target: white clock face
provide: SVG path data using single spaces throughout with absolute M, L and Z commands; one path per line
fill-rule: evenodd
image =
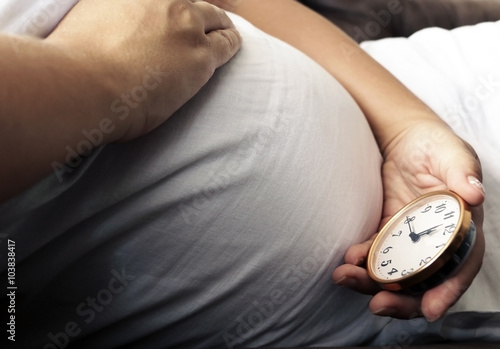
M 460 204 L 452 195 L 440 194 L 428 197 L 415 203 L 406 209 L 401 216 L 397 217 L 388 228 L 377 242 L 371 264 L 372 271 L 376 277 L 383 281 L 392 281 L 410 276 L 416 272 L 421 270 L 434 261 L 447 247 L 459 223 L 461 209 Z

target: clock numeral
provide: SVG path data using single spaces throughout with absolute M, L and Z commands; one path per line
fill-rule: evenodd
M 453 224 L 448 224 L 450 225 L 445 226 L 445 231 L 444 229 L 443 235 L 450 234 L 451 234 L 455 231 L 456 227 L 456 224 L 452 223 Z
M 445 246 L 447 244 L 444 243 L 440 245 L 438 245 L 434 248 L 440 248 Z
M 421 266 L 426 264 L 433 258 L 431 257 L 427 257 L 426 259 L 422 259 L 420 262 L 419 266 Z
M 405 276 L 410 274 L 415 270 L 412 268 L 408 270 L 406 270 L 406 269 L 401 272 L 401 276 Z
M 437 206 L 435 212 L 436 213 L 440 213 L 446 210 L 446 203 L 444 203 L 442 204 Z
M 389 253 L 391 249 L 392 249 L 394 248 L 390 246 L 390 247 L 385 248 L 382 252 L 384 254 L 385 254 Z
M 429 212 L 432 208 L 432 207 L 431 205 L 427 205 L 425 209 L 422 211 L 421 212 L 421 213 L 425 213 Z
M 381 264 L 382 267 L 385 267 L 392 263 L 392 260 L 386 260 L 388 261 L 383 261 Z
M 399 233 L 395 234 L 396 233 L 391 234 L 392 237 L 397 237 L 401 236 L 402 232 L 402 230 L 400 230 Z
M 445 215 L 444 219 L 449 219 L 454 217 L 454 213 L 456 212 L 452 211 L 451 212 L 445 213 Z
M 407 216 L 404 222 L 402 223 L 407 224 L 415 220 L 417 218 L 414 216 L 409 217 Z
M 393 269 L 389 272 L 388 271 L 388 275 L 392 275 L 391 276 L 399 271 L 395 268 L 391 268 Z

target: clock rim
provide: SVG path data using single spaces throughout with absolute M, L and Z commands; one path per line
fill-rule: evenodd
M 390 219 L 379 231 L 370 248 L 367 260 L 367 270 L 370 277 L 385 289 L 395 291 L 410 288 L 424 281 L 440 270 L 453 256 L 463 242 L 470 228 L 472 219 L 470 208 L 463 198 L 456 193 L 450 190 L 437 190 L 422 195 L 409 202 L 394 214 Z M 420 201 L 425 201 L 428 197 L 442 195 L 453 197 L 459 203 L 460 211 L 460 216 L 457 223 L 457 228 L 453 233 L 446 245 L 433 259 L 417 272 L 395 279 L 388 280 L 379 278 L 372 269 L 372 265 L 376 254 L 375 248 L 379 243 L 384 238 L 395 221 L 399 222 L 405 211 Z

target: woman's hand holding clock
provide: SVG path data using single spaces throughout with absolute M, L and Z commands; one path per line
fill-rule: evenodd
M 469 205 L 476 228 L 476 241 L 467 260 L 457 273 L 446 281 L 416 296 L 384 290 L 368 276 L 366 265 L 369 250 L 377 234 L 373 235 L 368 241 L 350 247 L 345 254 L 345 263 L 334 271 L 332 277 L 336 284 L 346 286 L 362 293 L 374 295 L 369 306 L 374 314 L 399 318 L 411 318 L 424 315 L 430 322 L 439 319 L 457 301 L 470 285 L 480 269 L 484 253 L 484 238 L 482 229 L 483 215 L 482 204 L 484 200 L 484 190 L 480 181 L 482 177 L 480 163 L 473 149 L 465 142 L 458 137 L 442 122 L 429 122 L 410 125 L 398 135 L 383 150 L 384 161 L 382 170 L 384 189 L 384 199 L 383 216 L 380 227 L 386 224 L 397 211 L 409 202 L 422 195 L 437 190 L 452 190 L 463 198 Z M 441 215 L 442 221 L 424 223 L 421 217 L 408 214 L 401 219 L 401 235 L 407 242 L 408 246 L 414 246 L 420 249 L 443 235 L 449 220 Z M 386 260 L 382 260 L 385 265 L 390 263 Z
M 280 1 L 208 0 L 213 4 L 241 15 L 265 31 L 296 47 L 314 59 L 336 78 L 352 95 L 365 114 L 377 140 L 384 158 L 382 172 L 384 187 L 383 223 L 407 203 L 419 196 L 431 191 L 449 189 L 459 194 L 472 207 L 472 219 L 477 225 L 476 242 L 467 262 L 457 274 L 444 283 L 429 290 L 421 296 L 411 296 L 393 293 L 381 289 L 369 276 L 364 266 L 372 240 L 350 247 L 345 256 L 345 263 L 333 272 L 333 280 L 338 284 L 350 287 L 357 291 L 374 295 L 370 305 L 372 312 L 381 315 L 407 318 L 422 315 L 431 320 L 441 317 L 460 297 L 479 271 L 484 253 L 484 239 L 482 231 L 482 204 L 484 197 L 481 182 L 481 171 L 479 161 L 470 147 L 458 137 L 429 109 L 367 56 L 360 54 L 355 61 L 345 61 L 345 53 L 337 48 L 344 44 L 352 44 L 341 32 L 293 1 Z M 295 17 L 300 18 L 301 26 L 294 26 Z M 288 15 L 275 18 L 274 13 L 284 13 Z M 434 234 L 430 233 L 426 236 L 425 241 Z

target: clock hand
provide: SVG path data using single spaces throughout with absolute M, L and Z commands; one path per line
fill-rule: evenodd
M 416 235 L 420 237 L 420 236 L 432 233 L 436 228 L 442 225 L 443 224 L 438 224 L 440 225 L 437 225 L 433 227 L 421 232 L 417 234 Z
M 415 221 L 415 217 L 409 218 L 407 215 L 405 220 L 404 223 L 408 224 L 409 229 L 410 233 L 409 236 L 413 242 L 417 242 L 420 240 L 420 236 L 414 232 L 411 223 L 414 219 Z

